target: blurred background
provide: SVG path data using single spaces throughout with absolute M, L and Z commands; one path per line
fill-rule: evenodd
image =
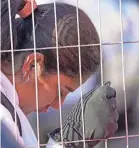
M 117 102 L 118 110 L 120 114 L 119 129 L 115 136 L 123 136 L 123 139 L 118 139 L 108 140 L 108 148 L 126 148 L 126 140 L 125 136 L 127 135 L 124 119 L 125 105 L 125 98 L 127 103 L 128 121 L 128 135 L 131 135 L 129 139 L 129 148 L 138 148 L 139 142 L 139 136 L 133 139 L 132 135 L 139 135 L 139 65 L 139 16 L 139 0 L 121 0 L 121 5 L 119 0 L 99 0 L 82 0 L 78 0 L 78 4 L 81 9 L 88 15 L 94 24 L 99 34 L 102 44 L 101 48 L 103 53 L 103 73 L 104 81 L 112 81 L 112 87 L 116 89 L 117 93 Z M 40 133 L 40 140 L 41 144 L 46 144 L 48 139 L 47 134 L 52 131 L 56 128 L 60 127 L 59 112 L 51 108 L 50 107 L 47 113 L 41 113 L 39 117 L 39 121 L 40 127 L 39 131 Z M 65 118 L 71 110 L 73 106 L 78 100 L 80 97 L 80 92 L 78 88 L 75 92 L 68 94 L 64 103 L 62 107 L 62 116 L 64 121 Z M 100 83 L 100 73 L 96 72 L 82 87 L 84 93 L 90 90 Z M 33 113 L 28 116 L 28 118 L 36 134 L 37 132 L 36 113 Z M 76 0 L 55 0 L 61 2 L 68 3 L 76 6 Z M 53 0 L 37 0 L 38 4 L 44 4 L 53 2 Z M 126 92 L 126 96 L 124 96 L 123 87 L 123 70 L 124 68 L 124 73 Z M 104 142 L 102 142 L 94 148 L 105 148 Z M 122 50 L 123 48 L 124 62 L 122 65 Z M 122 19 L 120 15 L 121 10 Z M 100 12 L 98 11 L 100 7 Z

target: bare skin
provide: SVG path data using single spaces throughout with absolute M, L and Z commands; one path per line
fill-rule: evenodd
M 36 105 L 35 78 L 35 74 L 34 61 L 35 57 L 34 53 L 26 57 L 26 59 L 21 69 L 15 75 L 15 80 L 16 90 L 18 94 L 19 98 L 19 105 L 23 111 L 26 115 L 34 111 L 36 111 Z M 47 111 L 48 107 L 50 106 L 56 109 L 59 109 L 59 104 L 58 85 L 58 76 L 57 72 L 53 73 L 44 72 L 44 57 L 42 54 L 38 53 L 36 54 L 37 68 L 37 74 L 38 94 L 38 102 L 39 112 L 46 111 Z M 74 78 L 67 76 L 63 74 L 60 74 L 60 85 L 61 101 L 61 105 L 62 105 L 68 93 L 74 91 L 79 85 L 79 76 L 78 78 Z M 6 74 L 7 71 L 9 71 L 9 64 L 3 62 L 1 68 L 2 66 L 2 71 L 13 84 L 13 77 L 12 73 L 11 75 Z M 83 83 L 86 80 L 87 76 L 83 79 Z

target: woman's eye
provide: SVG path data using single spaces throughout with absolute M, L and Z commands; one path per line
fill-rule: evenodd
M 65 96 L 64 95 L 63 92 L 60 93 L 61 97 Z
M 63 91 L 60 93 L 61 97 L 65 97 L 68 93 L 68 92 Z

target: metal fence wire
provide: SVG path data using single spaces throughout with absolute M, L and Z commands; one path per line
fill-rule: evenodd
M 62 109 L 61 104 L 61 95 L 60 74 L 59 51 L 65 49 L 78 48 L 79 60 L 79 76 L 80 85 L 78 95 L 80 91 L 81 103 L 81 107 L 83 108 L 83 102 L 82 98 L 84 93 L 84 88 L 82 84 L 84 83 L 82 79 L 81 56 L 81 51 L 83 47 L 87 47 L 100 46 L 100 59 L 101 67 L 100 65 L 101 73 L 101 85 L 109 78 L 116 88 L 120 87 L 121 94 L 117 95 L 124 103 L 122 107 L 124 110 L 125 126 L 123 131 L 118 131 L 119 133 L 123 132 L 124 134 L 116 134 L 112 137 L 108 138 L 102 145 L 95 147 L 97 148 L 101 148 L 103 147 L 108 148 L 116 146 L 119 140 L 123 139 L 124 143 L 121 147 L 132 148 L 137 148 L 137 141 L 139 141 L 139 133 L 134 132 L 130 132 L 130 128 L 128 126 L 129 119 L 128 112 L 128 101 L 131 94 L 133 92 L 138 92 L 138 84 L 136 84 L 137 88 L 133 91 L 132 86 L 139 82 L 138 77 L 139 71 L 137 65 L 133 60 L 139 59 L 138 53 L 139 49 L 138 46 L 139 40 L 139 36 L 136 34 L 139 23 L 138 19 L 134 14 L 139 15 L 135 13 L 139 11 L 136 1 L 113 0 L 104 0 L 102 3 L 102 0 L 88 0 L 85 2 L 82 0 L 77 0 L 71 1 L 76 7 L 77 30 L 78 44 L 76 45 L 59 45 L 58 27 L 57 16 L 57 0 L 52 1 L 54 8 L 54 15 L 55 37 L 56 42 L 55 46 L 41 47 L 37 48 L 36 35 L 36 31 L 35 14 L 33 8 L 33 0 L 32 3 L 32 40 L 33 48 L 14 49 L 12 25 L 12 21 L 11 10 L 10 6 L 11 0 L 8 0 L 9 16 L 10 31 L 11 49 L 7 50 L 0 50 L 1 53 L 11 53 L 12 64 L 13 80 L 14 92 L 16 87 L 15 79 L 15 75 L 14 75 L 16 67 L 15 66 L 16 61 L 14 59 L 16 52 L 24 52 L 29 51 L 34 53 L 35 57 L 34 65 L 35 67 L 35 91 L 36 113 L 32 114 L 34 115 L 32 122 L 31 114 L 28 118 L 32 125 L 37 137 L 37 146 L 33 145 L 34 146 L 30 145 L 26 147 L 38 147 L 38 148 L 46 146 L 47 142 L 43 144 L 41 140 L 42 134 L 44 140 L 47 133 L 44 134 L 46 123 L 51 124 L 49 119 L 50 115 L 52 119 L 56 117 L 51 115 L 51 111 L 48 111 L 48 113 L 42 113 L 40 116 L 39 110 L 38 91 L 37 68 L 36 51 L 56 50 L 57 60 L 58 88 L 58 95 L 60 108 L 58 112 L 59 116 L 58 115 L 59 120 L 57 121 L 60 126 L 61 130 L 61 144 L 64 145 L 63 137 L 63 133 L 62 129 L 64 109 Z M 87 13 L 90 11 L 89 17 L 97 17 L 97 23 L 94 22 L 95 19 L 92 21 L 97 29 L 100 39 L 100 43 L 96 44 L 88 44 L 82 45 L 80 39 L 80 19 L 79 8 L 83 9 L 85 6 L 84 10 L 89 9 Z M 118 22 L 106 22 L 109 18 L 109 16 L 105 16 L 104 11 L 111 13 L 111 9 L 104 10 L 105 6 L 103 3 L 106 3 L 107 5 L 114 6 L 116 10 L 118 18 Z M 84 143 L 82 148 L 86 148 L 85 144 L 87 140 L 85 140 L 85 131 L 84 122 L 83 109 L 82 110 L 83 136 L 82 142 Z M 104 41 L 105 39 L 104 30 L 109 30 L 110 36 L 108 40 Z M 119 38 L 111 41 L 112 37 L 116 36 L 115 32 L 111 29 L 112 27 L 116 30 Z M 14 101 L 15 113 L 15 118 L 17 123 L 16 114 L 16 100 Z M 134 71 L 136 72 L 131 75 L 131 80 L 129 81 L 127 76 Z M 129 11 L 126 17 L 125 16 L 123 10 L 127 10 L 128 8 Z M 135 110 L 135 105 L 139 106 L 133 101 L 132 110 Z M 94 4 L 95 8 L 92 4 L 92 11 L 91 6 L 88 8 L 86 3 Z M 136 139 L 131 145 L 129 140 L 133 138 Z M 137 116 L 133 118 L 139 118 L 139 110 L 136 111 Z M 70 3 L 70 1 L 62 0 L 60 2 Z M 136 11 L 130 6 L 135 6 L 138 11 L 134 12 Z M 80 141 L 71 141 L 68 143 L 75 143 Z M 134 99 L 139 97 L 134 93 Z M 114 145 L 108 145 L 110 140 Z M 131 17 L 132 19 L 134 15 L 134 20 L 130 19 L 130 13 L 132 14 Z M 38 1 L 38 3 L 45 3 L 45 1 Z M 110 15 L 113 16 L 109 19 L 112 21 L 114 16 Z M 126 67 L 135 68 L 130 70 Z M 45 115 L 48 114 L 48 117 L 45 119 Z M 108 58 L 107 62 L 105 62 L 105 58 Z M 131 89 L 127 88 L 130 84 Z M 132 128 L 137 125 L 133 124 Z M 119 74 L 116 73 L 116 69 L 117 70 Z M 14 93 L 14 100 L 15 98 L 15 91 Z M 128 36 L 126 41 L 125 37 Z M 91 13 L 95 11 L 95 14 Z M 104 26 L 105 23 L 108 26 Z M 139 126 L 136 127 L 139 129 Z M 116 27 L 120 27 L 117 29 Z M 119 93 L 117 90 L 117 94 Z M 54 126 L 52 130 L 55 128 Z

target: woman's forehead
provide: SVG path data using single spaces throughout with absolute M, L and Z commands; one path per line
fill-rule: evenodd
M 62 77 L 60 83 L 61 81 L 61 85 L 62 83 L 65 87 L 66 88 L 71 92 L 78 88 L 80 86 L 87 81 L 90 76 L 91 75 L 86 75 L 82 77 L 81 78 L 80 80 L 80 76 L 79 76 L 75 78 L 70 77 L 68 76 Z

